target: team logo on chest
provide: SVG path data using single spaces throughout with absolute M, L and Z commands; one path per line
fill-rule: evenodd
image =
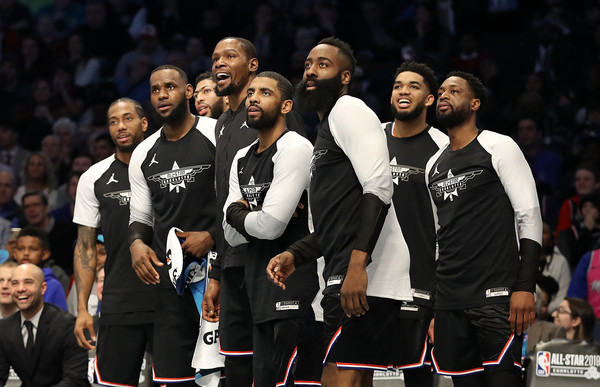
M 449 198 L 452 202 L 454 196 L 458 197 L 458 191 L 467 189 L 467 182 L 483 172 L 482 170 L 478 170 L 467 172 L 456 176 L 448 169 L 447 178 L 430 184 L 430 189 L 436 193 L 435 196 L 439 197 L 443 195 L 443 201 Z
M 186 182 L 191 183 L 195 181 L 195 175 L 210 168 L 211 164 L 201 165 L 196 165 L 180 168 L 175 160 L 172 170 L 158 173 L 148 177 L 148 180 L 156 182 L 160 184 L 160 188 L 163 189 L 169 186 L 169 192 L 175 190 L 178 194 L 181 189 L 186 189 Z
M 118 204 L 121 206 L 124 206 L 129 204 L 131 197 L 131 191 L 129 190 L 121 190 L 123 191 L 119 191 L 111 192 L 103 194 L 104 197 L 113 199 L 118 200 Z
M 265 195 L 269 188 L 271 184 L 270 182 L 260 184 L 256 184 L 253 176 L 252 175 L 247 185 L 241 185 L 240 188 L 242 192 L 244 200 L 246 200 L 250 206 L 251 210 L 255 209 L 259 204 L 262 204 Z
M 394 184 L 398 185 L 399 181 L 403 181 L 405 182 L 409 181 L 410 176 L 415 174 L 424 173 L 423 169 L 410 166 L 402 165 L 398 165 L 395 156 L 390 162 L 390 168 Z

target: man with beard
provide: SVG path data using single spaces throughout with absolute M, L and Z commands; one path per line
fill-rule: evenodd
M 518 386 L 521 382 L 521 361 L 522 335 L 535 318 L 534 295 L 542 233 L 542 223 L 534 180 L 530 169 L 519 147 L 511 138 L 486 130 L 479 130 L 476 125 L 477 113 L 485 101 L 485 89 L 480 80 L 471 74 L 463 72 L 451 72 L 439 89 L 436 115 L 441 125 L 447 128 L 450 142 L 448 146 L 441 149 L 427 162 L 426 179 L 434 206 L 439 250 L 436 275 L 437 286 L 433 362 L 438 373 L 451 375 L 455 386 Z
M 406 303 L 401 306 L 398 330 L 402 336 L 403 347 L 393 365 L 403 370 L 405 383 L 407 387 L 420 386 L 433 386 L 433 374 L 430 370 L 430 362 L 428 356 L 427 334 L 433 314 L 435 283 L 435 251 L 436 237 L 430 198 L 425 183 L 425 166 L 431 156 L 448 143 L 448 137 L 426 123 L 427 108 L 433 105 L 437 88 L 437 80 L 432 69 L 423 64 L 411 61 L 403 63 L 396 72 L 391 97 L 391 109 L 395 120 L 384 125 L 390 160 L 390 165 L 394 186 L 393 200 L 397 218 L 410 251 L 410 274 L 413 298 L 413 302 Z
M 211 278 L 203 300 L 203 318 L 209 321 L 219 321 L 220 345 L 220 352 L 226 356 L 225 365 L 228 386 L 252 386 L 252 318 L 244 280 L 244 264 L 247 246 L 243 245 L 232 247 L 227 244 L 223 235 L 223 230 L 220 226 L 217 231 L 217 259 L 213 262 L 209 277 Z M 239 150 L 249 145 L 256 140 L 257 132 L 248 127 L 246 113 L 246 95 L 248 87 L 256 75 L 258 64 L 256 49 L 250 41 L 236 37 L 227 37 L 219 41 L 212 54 L 213 64 L 212 71 L 217 82 L 216 90 L 217 96 L 227 96 L 229 100 L 229 108 L 218 120 L 215 127 L 216 147 L 215 173 L 216 177 L 217 207 L 217 225 L 223 224 L 223 208 L 229 192 L 229 175 L 234 157 Z M 297 131 L 304 135 L 304 123 L 298 114 L 293 111 L 286 115 L 286 126 L 291 130 Z
M 176 233 L 183 241 L 181 247 L 186 256 L 204 257 L 214 245 L 215 219 L 214 162 L 215 155 L 214 138 L 214 119 L 206 117 L 196 117 L 190 113 L 189 100 L 193 94 L 193 88 L 184 72 L 175 66 L 163 65 L 153 71 L 150 78 L 151 100 L 158 120 L 163 123 L 162 128 L 144 141 L 133 152 L 129 168 L 131 191 L 129 235 L 132 264 L 137 275 L 145 284 L 157 284 L 156 311 L 153 347 L 154 381 L 161 383 L 177 383 L 181 385 L 194 385 L 195 370 L 191 367 L 199 326 L 199 314 L 192 295 L 188 287 L 182 296 L 177 295 L 170 281 L 167 270 L 166 241 L 169 230 L 174 227 L 187 231 Z
M 398 312 L 403 301 L 411 301 L 408 249 L 396 217 L 386 216 L 392 200 L 393 184 L 389 168 L 389 158 L 384 134 L 377 116 L 361 101 L 346 94 L 355 69 L 355 61 L 350 45 L 336 38 L 325 38 L 311 50 L 305 62 L 303 80 L 298 84 L 296 97 L 301 109 L 316 110 L 321 120 L 311 162 L 310 202 L 315 232 L 291 245 L 288 250 L 271 259 L 266 272 L 279 286 L 300 265 L 322 255 L 325 259 L 324 277 L 326 284 L 323 301 L 326 349 L 322 379 L 322 386 L 371 386 L 373 369 L 386 370 L 392 363 L 399 346 L 397 324 Z
M 270 258 L 292 243 L 308 234 L 308 213 L 305 189 L 308 185 L 312 144 L 302 136 L 286 128 L 285 117 L 292 109 L 293 87 L 287 79 L 275 72 L 262 72 L 252 81 L 247 91 L 246 105 L 248 126 L 257 131 L 258 140 L 237 152 L 232 164 L 229 193 L 225 206 L 224 234 L 227 241 L 231 246 L 246 244 L 245 282 L 250 302 L 253 321 L 253 362 L 254 386 L 288 385 L 293 380 L 303 383 L 319 383 L 321 371 L 320 352 L 313 349 L 320 347 L 320 341 L 316 346 L 307 330 L 314 328 L 315 320 L 311 304 L 319 288 L 315 262 L 301 268 L 290 281 L 286 291 L 274 286 L 263 273 Z M 292 377 L 291 372 L 297 358 L 298 362 Z M 304 204 L 297 208 L 299 202 Z
M 194 104 L 199 116 L 207 116 L 216 119 L 218 119 L 223 112 L 226 106 L 226 98 L 218 96 L 216 93 L 216 83 L 213 74 L 210 72 L 203 72 L 195 78 Z
M 78 300 L 78 308 L 75 332 L 79 345 L 86 349 L 96 349 L 97 360 L 95 371 L 98 382 L 123 385 L 137 385 L 145 349 L 151 345 L 154 316 L 155 289 L 146 286 L 138 279 L 131 265 L 126 233 L 122 230 L 129 222 L 129 201 L 131 193 L 128 175 L 128 167 L 133 150 L 144 140 L 144 133 L 148 127 L 148 122 L 141 104 L 126 97 L 113 102 L 109 107 L 107 115 L 110 135 L 116 146 L 115 154 L 93 165 L 81 176 L 76 197 L 73 222 L 78 224 L 78 237 L 74 255 L 74 266 Z M 101 307 L 99 333 L 96 338 L 93 318 L 88 311 L 88 300 L 96 277 L 97 263 L 97 235 L 100 228 L 104 236 L 107 253 L 105 267 L 105 283 Z

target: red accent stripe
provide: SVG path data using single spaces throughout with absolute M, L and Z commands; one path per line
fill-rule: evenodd
M 395 368 L 399 369 L 403 369 L 416 368 L 423 366 L 425 364 L 425 360 L 427 347 L 427 338 L 425 338 L 423 350 L 421 355 L 420 358 L 419 362 L 411 364 L 399 365 Z
M 468 370 L 460 371 L 445 371 L 440 369 L 435 358 L 432 348 L 432 354 L 431 352 L 432 359 L 436 372 L 443 375 L 453 376 L 464 375 L 481 372 L 485 369 L 483 367 L 479 367 Z
M 131 385 L 115 383 L 109 382 L 102 380 L 98 367 L 98 359 L 96 355 L 94 363 L 94 369 L 98 383 L 99 384 L 108 386 L 123 387 L 134 387 L 136 386 Z
M 484 366 L 489 365 L 499 365 L 502 361 L 513 341 L 515 335 L 514 331 L 509 338 L 498 358 L 494 361 L 486 361 L 482 363 Z
M 154 366 L 152 367 L 153 381 L 158 382 L 178 382 L 191 381 L 195 381 L 195 376 L 182 378 L 171 378 L 157 377 L 155 371 Z
M 219 352 L 221 355 L 228 356 L 249 356 L 253 355 L 253 351 L 227 351 L 222 349 L 219 342 Z
M 326 364 L 329 353 L 332 347 L 335 343 L 341 334 L 342 326 L 340 326 L 330 341 L 329 345 L 328 345 L 326 353 L 323 360 L 323 365 L 325 365 Z
M 291 368 L 293 365 L 295 361 L 297 353 L 297 347 L 295 347 L 293 352 L 291 356 L 288 361 L 288 366 L 287 364 L 284 380 L 283 382 L 276 383 L 276 387 L 283 386 L 287 384 L 288 379 L 291 372 Z
M 387 370 L 391 367 L 389 366 L 385 366 L 368 364 L 354 363 L 342 363 L 338 362 L 336 364 L 338 368 L 358 369 L 381 370 Z

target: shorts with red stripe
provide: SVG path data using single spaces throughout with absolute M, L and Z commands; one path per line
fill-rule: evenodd
M 339 294 L 326 294 L 323 299 L 325 352 L 323 363 L 335 363 L 340 369 L 386 370 L 394 367 L 395 359 L 398 348 L 402 346 L 401 337 L 398 329 L 401 301 L 376 297 L 367 297 L 369 309 L 362 317 L 347 317 L 342 310 Z
M 394 362 L 394 367 L 400 369 L 407 369 L 418 368 L 424 366 L 431 367 L 431 345 L 428 340 L 428 331 L 430 323 L 433 317 L 433 309 L 428 306 L 420 305 L 410 302 L 403 302 L 400 307 L 399 320 L 397 327 L 398 341 L 402 345 L 398 345 L 396 355 Z
M 253 352 L 252 331 L 252 318 L 249 301 L 244 278 L 244 267 L 229 267 L 221 270 L 220 293 L 220 314 L 219 329 L 220 351 L 222 355 L 235 357 L 242 356 L 252 356 Z
M 136 325 L 100 325 L 97 340 L 97 345 L 95 369 L 95 373 L 98 384 L 110 386 L 137 386 L 139 382 L 143 359 L 146 352 L 151 352 L 152 348 L 153 324 L 138 324 Z
M 156 383 L 181 383 L 188 382 L 195 383 L 195 369 L 191 366 L 192 358 L 194 353 L 199 332 L 199 313 L 192 295 L 188 289 L 180 297 L 173 288 L 163 288 L 159 287 L 157 293 L 156 313 L 155 317 L 153 355 L 154 364 L 153 369 L 153 378 Z
M 322 356 L 322 323 L 314 321 L 314 315 L 311 309 L 304 318 L 274 320 L 256 324 L 253 329 L 254 351 L 253 363 L 254 381 L 254 387 L 316 386 L 320 384 L 322 365 L 320 360 Z
M 493 304 L 458 310 L 437 310 L 435 316 L 434 337 L 435 341 L 432 353 L 432 360 L 437 373 L 450 376 L 460 376 L 483 372 L 497 372 L 509 370 L 521 374 L 521 353 L 523 337 L 512 332 L 508 321 L 510 308 L 508 303 L 501 304 Z

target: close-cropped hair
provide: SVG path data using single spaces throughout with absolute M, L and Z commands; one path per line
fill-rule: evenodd
M 222 41 L 230 39 L 238 41 L 241 45 L 247 60 L 253 59 L 254 58 L 258 58 L 257 51 L 253 43 L 246 39 L 239 37 L 231 36 L 229 36 L 219 40 Z
M 426 86 L 429 90 L 430 94 L 436 94 L 438 87 L 438 82 L 434 72 L 429 66 L 423 63 L 418 62 L 414 61 L 405 61 L 398 67 L 394 76 L 394 81 L 398 75 L 403 72 L 413 72 L 418 74 L 422 76 L 424 80 Z
M 137 101 L 127 97 L 122 97 L 112 102 L 107 110 L 108 111 L 112 107 L 118 103 L 122 102 L 127 103 L 131 103 L 133 106 L 137 114 L 140 119 L 146 117 L 146 114 L 141 104 Z
M 263 77 L 269 78 L 275 80 L 277 84 L 277 88 L 278 88 L 281 94 L 281 101 L 287 100 L 291 100 L 294 95 L 294 89 L 292 85 L 287 78 L 276 72 L 270 71 L 265 71 L 258 74 L 256 78 Z
M 455 76 L 466 80 L 468 84 L 476 99 L 480 99 L 480 107 L 483 107 L 487 99 L 487 95 L 485 87 L 480 79 L 476 76 L 470 73 L 462 71 L 453 71 L 447 74 L 447 78 Z
M 345 70 L 349 70 L 352 77 L 354 76 L 355 69 L 356 65 L 356 59 L 353 50 L 349 44 L 336 37 L 328 37 L 319 41 L 318 44 L 324 44 L 333 46 L 338 48 L 338 55 L 344 57 L 346 64 L 343 69 Z
M 188 78 L 186 73 L 182 69 L 178 67 L 173 65 L 172 65 L 167 64 L 156 67 L 151 73 L 151 75 L 159 71 L 164 70 L 173 70 L 177 71 L 180 77 L 184 82 L 186 85 L 188 82 Z

